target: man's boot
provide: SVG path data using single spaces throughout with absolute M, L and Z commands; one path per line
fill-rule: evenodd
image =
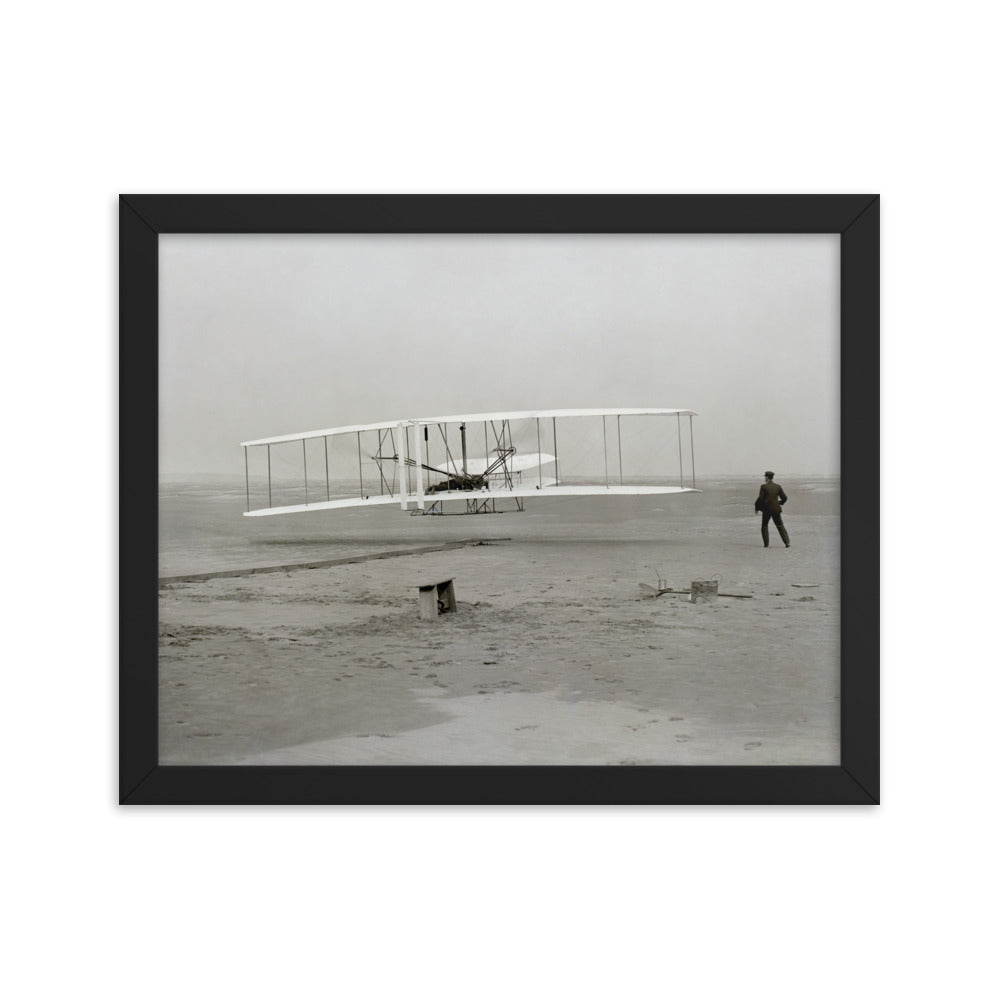
M 790 542 L 788 534 L 786 528 L 782 525 L 777 528 L 786 547 L 790 547 Z
M 761 531 L 763 542 L 764 547 L 769 547 L 769 535 L 767 526 L 762 526 Z

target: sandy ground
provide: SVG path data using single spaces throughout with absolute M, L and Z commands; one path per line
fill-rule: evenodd
M 160 760 L 166 764 L 838 764 L 839 583 L 837 518 L 826 516 L 788 517 L 794 547 L 762 548 L 753 515 L 721 517 L 709 509 L 659 540 L 495 539 L 442 551 L 309 569 L 171 584 L 161 587 Z M 458 610 L 429 621 L 418 616 L 418 584 L 447 578 L 455 579 Z M 667 586 L 686 590 L 693 579 L 719 578 L 721 593 L 750 595 L 692 604 L 685 595 L 650 596 L 639 584 L 656 584 L 658 571 Z M 447 530 L 468 532 L 469 518 L 452 518 Z M 517 514 L 491 519 L 516 533 Z

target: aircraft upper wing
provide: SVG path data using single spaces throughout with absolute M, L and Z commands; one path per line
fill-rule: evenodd
M 518 411 L 416 418 L 368 424 L 350 425 L 276 436 L 241 442 L 241 447 L 247 447 L 292 442 L 313 438 L 395 429 L 401 425 L 414 426 L 508 421 L 527 419 L 542 419 L 566 417 L 663 415 L 668 416 L 696 416 L 695 411 L 683 409 L 641 408 L 605 409 L 560 409 L 529 411 Z

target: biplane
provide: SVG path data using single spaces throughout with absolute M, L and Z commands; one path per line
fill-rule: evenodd
M 621 409 L 561 409 L 444 416 L 335 427 L 242 442 L 246 475 L 246 516 L 264 516 L 312 511 L 393 504 L 412 514 L 443 514 L 447 503 L 461 507 L 453 513 L 494 513 L 523 509 L 525 498 L 695 493 L 693 411 L 684 409 Z M 660 423 L 634 433 L 636 421 Z M 668 444 L 676 431 L 677 450 Z M 685 452 L 690 475 L 685 475 Z

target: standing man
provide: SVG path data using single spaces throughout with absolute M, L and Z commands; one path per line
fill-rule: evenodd
M 762 513 L 761 531 L 764 547 L 768 547 L 769 543 L 768 523 L 773 520 L 786 547 L 790 546 L 789 536 L 783 524 L 782 515 L 782 506 L 788 499 L 782 487 L 773 481 L 774 474 L 771 470 L 764 473 L 765 481 L 761 486 L 754 508 Z

